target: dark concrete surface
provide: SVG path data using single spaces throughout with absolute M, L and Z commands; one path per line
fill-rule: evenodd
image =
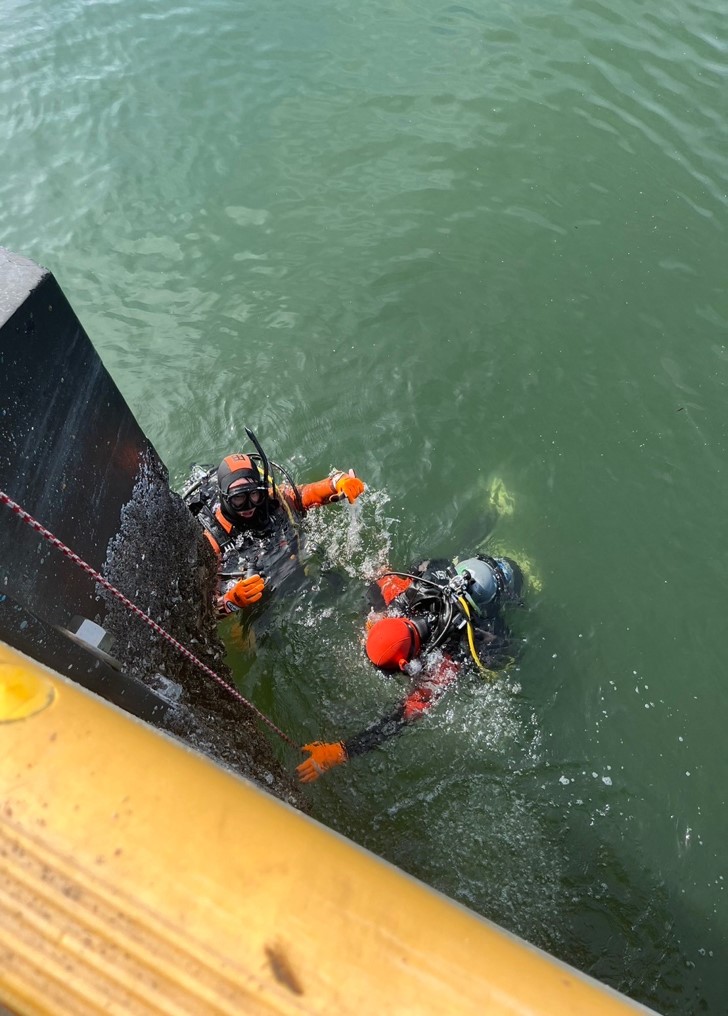
M 169 489 L 167 469 L 139 426 L 52 274 L 29 260 L 0 248 L 0 488 L 227 682 L 232 683 L 212 606 L 215 562 L 199 528 L 180 498 Z M 113 702 L 181 739 L 219 763 L 251 779 L 286 801 L 302 808 L 304 800 L 288 769 L 279 764 L 267 734 L 249 711 L 5 506 L 0 504 L 0 638 Z M 79 617 L 98 623 L 113 639 L 105 639 L 103 653 L 73 636 Z

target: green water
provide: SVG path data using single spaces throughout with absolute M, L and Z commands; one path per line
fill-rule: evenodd
M 297 740 L 348 736 L 388 707 L 399 690 L 366 668 L 359 646 L 362 579 L 384 560 L 401 567 L 418 555 L 465 553 L 488 536 L 531 560 L 542 584 L 516 622 L 522 645 L 518 668 L 494 687 L 466 680 L 416 729 L 310 788 L 314 815 L 455 898 L 663 1013 L 728 1013 L 725 761 L 726 458 L 728 130 L 728 6 L 715 0 L 524 3 L 391 0 L 366 4 L 215 0 L 201 4 L 4 0 L 0 5 L 0 243 L 53 270 L 135 414 L 179 483 L 193 460 L 214 461 L 238 446 L 244 424 L 255 428 L 273 458 L 290 464 L 302 481 L 353 465 L 371 486 L 357 514 L 340 507 L 310 520 L 324 570 L 309 594 L 278 606 L 255 661 L 230 648 L 240 685 Z M 497 477 L 515 499 L 513 515 L 493 517 L 487 493 Z

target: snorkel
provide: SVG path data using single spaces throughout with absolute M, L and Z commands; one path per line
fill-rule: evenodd
M 270 511 L 269 500 L 267 493 L 269 486 L 269 479 L 272 491 L 274 501 L 276 497 L 275 479 L 270 472 L 268 460 L 254 432 L 249 428 L 245 427 L 245 432 L 248 438 L 254 446 L 260 458 L 264 471 L 263 480 L 264 488 L 266 492 L 265 505 L 265 522 L 268 523 L 270 518 Z
M 287 470 L 279 464 L 267 458 L 254 432 L 250 428 L 245 427 L 245 433 L 255 448 L 262 465 L 264 473 L 263 480 L 266 490 L 270 479 L 273 500 L 277 500 L 275 473 L 271 466 L 275 467 L 287 480 L 293 492 L 297 510 L 302 513 L 304 512 L 303 502 L 298 488 Z M 269 513 L 268 499 L 266 499 L 266 512 Z M 267 513 L 266 522 L 268 517 Z

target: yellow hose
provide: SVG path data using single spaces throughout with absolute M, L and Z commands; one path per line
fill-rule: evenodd
M 487 669 L 481 661 L 477 653 L 474 642 L 473 627 L 470 614 L 470 610 L 466 600 L 462 596 L 458 596 L 458 600 L 462 607 L 465 613 L 469 647 L 470 647 L 471 655 L 477 667 L 481 670 L 487 672 Z

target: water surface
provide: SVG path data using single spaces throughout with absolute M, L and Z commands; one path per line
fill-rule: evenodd
M 493 687 L 466 679 L 417 730 L 329 775 L 309 790 L 317 817 L 464 903 L 663 1013 L 728 1013 L 726 872 L 725 517 L 728 149 L 726 8 L 714 0 L 523 3 L 448 3 L 441 0 L 257 4 L 228 0 L 199 4 L 4 0 L 0 38 L 0 243 L 52 269 L 141 424 L 179 483 L 193 460 L 214 461 L 238 447 L 246 424 L 304 481 L 353 465 L 371 486 L 357 515 L 342 507 L 312 520 L 320 573 L 307 594 L 280 606 L 253 662 L 231 642 L 231 658 L 241 684 L 297 740 L 348 736 L 392 703 L 399 690 L 365 667 L 359 645 L 364 577 L 384 560 L 401 567 L 419 555 L 466 553 L 488 538 L 531 560 L 540 583 L 517 621 L 522 647 L 518 667 Z M 495 517 L 488 504 L 494 480 L 506 484 L 515 511 Z

